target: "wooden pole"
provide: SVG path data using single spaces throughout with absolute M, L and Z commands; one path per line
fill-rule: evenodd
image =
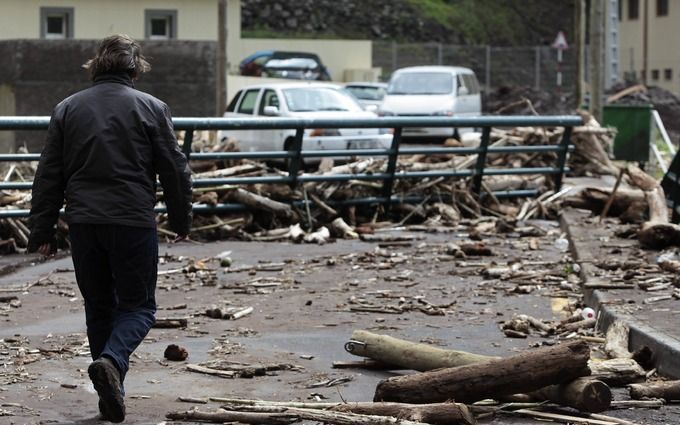
M 385 379 L 378 384 L 373 401 L 389 401 L 420 404 L 441 402 L 453 399 L 459 402 L 473 402 L 488 398 L 495 398 L 506 395 L 531 392 L 550 385 L 568 382 L 580 377 L 590 375 L 590 370 L 587 365 L 590 354 L 588 344 L 584 341 L 577 341 L 522 353 L 507 358 L 491 360 L 486 362 Z
M 216 57 L 216 96 L 215 115 L 221 117 L 225 111 L 227 99 L 226 81 L 227 77 L 227 4 L 227 0 L 218 0 L 218 39 Z

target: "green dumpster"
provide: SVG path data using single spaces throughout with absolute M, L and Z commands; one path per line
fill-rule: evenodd
M 652 105 L 608 105 L 603 107 L 603 125 L 609 127 L 614 127 L 618 130 L 614 141 L 613 152 L 615 159 L 628 161 L 647 162 L 649 159 L 652 119 Z

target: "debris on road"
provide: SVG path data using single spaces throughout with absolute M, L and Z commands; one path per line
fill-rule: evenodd
M 164 354 L 164 358 L 165 358 L 171 361 L 183 361 L 187 359 L 189 355 L 185 347 L 181 347 L 175 344 L 171 344 L 166 347 Z

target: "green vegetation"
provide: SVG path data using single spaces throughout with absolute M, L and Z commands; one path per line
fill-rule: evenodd
M 278 10 L 267 3 L 254 0 L 241 0 L 244 13 L 243 35 L 247 37 L 288 38 L 355 38 L 379 40 L 393 40 L 401 42 L 436 42 L 456 44 L 510 46 L 549 44 L 560 30 L 565 31 L 567 39 L 571 41 L 574 0 L 348 0 L 341 2 L 330 0 L 317 0 L 312 3 L 306 0 L 290 0 L 278 3 Z
M 423 18 L 433 20 L 444 26 L 450 26 L 453 22 L 451 18 L 458 14 L 457 6 L 444 0 L 406 0 L 406 3 L 410 4 L 415 9 L 421 12 Z

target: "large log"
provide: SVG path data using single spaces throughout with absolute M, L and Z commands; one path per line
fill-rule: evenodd
M 612 394 L 610 389 L 604 382 L 587 378 L 580 378 L 571 382 L 558 385 L 552 385 L 535 391 L 530 394 L 532 398 L 540 400 L 549 400 L 561 405 L 571 407 L 584 412 L 597 413 L 605 411 L 609 408 L 612 400 Z
M 352 332 L 351 342 L 346 345 L 346 349 L 353 355 L 370 358 L 388 364 L 418 371 L 426 371 L 446 367 L 453 367 L 488 361 L 497 358 L 467 352 L 443 349 L 424 344 L 415 343 L 385 335 L 381 335 L 362 330 Z
M 486 362 L 385 379 L 378 384 L 373 401 L 390 401 L 421 404 L 455 400 L 459 402 L 474 402 L 482 399 L 499 397 L 510 394 L 531 392 L 550 385 L 565 383 L 580 377 L 590 375 L 590 370 L 587 365 L 590 355 L 588 344 L 583 340 L 526 352 L 502 359 L 490 360 Z
M 643 384 L 634 384 L 630 385 L 630 397 L 634 399 L 651 398 L 660 398 L 669 401 L 680 401 L 680 380 L 671 381 Z

